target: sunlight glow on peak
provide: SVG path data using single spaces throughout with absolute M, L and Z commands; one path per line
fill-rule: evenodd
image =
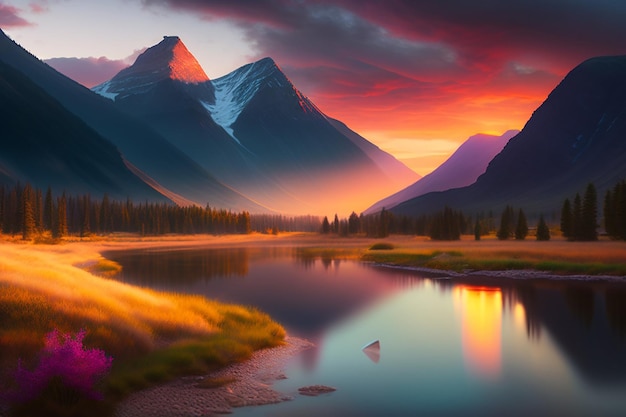
M 208 77 L 196 59 L 192 56 L 183 43 L 179 41 L 172 49 L 173 55 L 169 65 L 171 71 L 170 76 L 172 79 L 188 83 L 199 83 L 209 81 Z

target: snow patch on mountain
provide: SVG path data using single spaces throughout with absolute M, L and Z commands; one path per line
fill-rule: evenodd
M 259 90 L 263 84 L 277 68 L 273 61 L 268 58 L 246 65 L 224 76 L 211 81 L 213 85 L 215 94 L 215 103 L 200 102 L 207 109 L 214 121 L 224 129 L 237 143 L 241 145 L 241 143 L 234 133 L 232 126 L 246 106 Z M 268 86 L 273 87 L 282 87 L 282 82 L 277 76 L 269 81 Z
M 111 86 L 111 82 L 110 80 L 103 83 L 92 88 L 93 89 L 91 90 L 100 95 L 113 101 L 115 101 L 116 96 L 119 95 L 119 92 L 110 92 L 109 90 Z

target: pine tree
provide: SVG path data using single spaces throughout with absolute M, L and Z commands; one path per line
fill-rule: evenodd
M 358 215 L 353 211 L 350 215 L 348 221 L 348 230 L 350 234 L 355 234 L 359 233 L 360 229 L 360 220 Z
M 581 214 L 580 233 L 579 239 L 587 241 L 593 241 L 598 239 L 597 230 L 597 192 L 594 185 L 591 182 L 587 187 L 583 198 Z
M 574 199 L 572 215 L 572 225 L 571 234 L 569 237 L 570 240 L 579 240 L 581 236 L 582 213 L 582 209 L 581 200 L 579 193 L 577 193 Z
M 52 231 L 53 215 L 53 205 L 52 192 L 50 187 L 48 187 L 44 200 L 43 217 L 43 229 Z
M 33 206 L 33 190 L 31 186 L 27 184 L 22 191 L 22 199 L 21 203 L 22 239 L 24 240 L 28 240 L 32 238 L 35 232 L 35 220 Z
M 572 238 L 573 226 L 572 227 L 573 220 L 573 215 L 570 200 L 566 198 L 563 204 L 561 212 L 560 229 L 564 237 L 568 238 Z
M 80 232 L 80 238 L 85 237 L 91 233 L 90 220 L 90 208 L 91 204 L 89 195 L 84 195 L 81 202 L 80 213 L 81 217 Z
M 329 234 L 330 232 L 330 225 L 327 217 L 326 215 L 323 219 L 322 224 L 322 228 L 321 232 L 324 234 Z
M 479 219 L 477 219 L 475 223 L 474 230 L 474 237 L 476 241 L 482 240 L 481 239 L 481 228 Z
M 509 238 L 513 234 L 515 225 L 514 216 L 514 211 L 512 207 L 507 205 L 503 212 L 501 216 L 500 227 L 497 233 L 498 240 L 505 240 Z
M 389 228 L 391 221 L 391 216 L 389 212 L 383 208 L 382 208 L 379 219 L 378 236 L 376 236 L 382 238 L 390 236 L 389 235 Z
M 63 195 L 57 198 L 55 222 L 53 224 L 53 230 L 52 234 L 54 238 L 60 238 L 66 236 L 68 232 L 67 223 L 67 199 L 64 192 Z
M 333 231 L 335 234 L 339 234 L 339 225 L 340 227 L 338 216 L 339 215 L 335 214 L 334 219 L 332 226 L 333 226 Z
M 537 226 L 537 230 L 536 239 L 539 241 L 546 241 L 550 240 L 550 231 L 544 219 L 543 215 L 540 215 L 540 218 Z
M 519 210 L 517 225 L 515 231 L 515 239 L 518 240 L 524 240 L 528 234 L 528 227 L 526 217 L 522 209 Z
M 100 229 L 101 233 L 105 234 L 111 232 L 111 206 L 108 195 L 104 194 L 100 208 Z

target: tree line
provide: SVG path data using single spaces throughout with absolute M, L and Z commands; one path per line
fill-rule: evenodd
M 615 185 L 612 189 L 607 190 L 605 196 L 603 209 L 604 213 L 605 231 L 611 238 L 622 240 L 626 240 L 626 181 L 622 180 Z
M 260 215 L 256 218 L 246 211 L 237 212 L 211 207 L 188 206 L 182 207 L 171 204 L 150 202 L 136 203 L 129 199 L 122 201 L 111 200 L 106 194 L 100 199 L 94 198 L 89 195 L 54 195 L 49 187 L 45 193 L 29 184 L 24 185 L 18 184 L 11 187 L 0 186 L 0 232 L 25 239 L 31 239 L 37 235 L 48 233 L 54 238 L 59 238 L 69 235 L 86 236 L 92 234 L 106 234 L 114 232 L 126 232 L 144 235 L 159 235 L 171 233 L 188 234 L 236 234 L 251 233 L 254 221 L 258 227 L 265 227 L 269 224 L 275 229 L 301 226 L 308 223 L 308 228 L 319 227 L 319 219 L 305 216 L 301 219 L 288 219 L 281 216 L 268 216 Z

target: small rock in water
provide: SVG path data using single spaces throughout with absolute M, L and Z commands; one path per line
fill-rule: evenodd
M 336 388 L 331 387 L 322 385 L 314 385 L 312 386 L 302 387 L 298 389 L 299 393 L 302 395 L 313 396 L 317 396 L 319 395 L 336 391 Z

